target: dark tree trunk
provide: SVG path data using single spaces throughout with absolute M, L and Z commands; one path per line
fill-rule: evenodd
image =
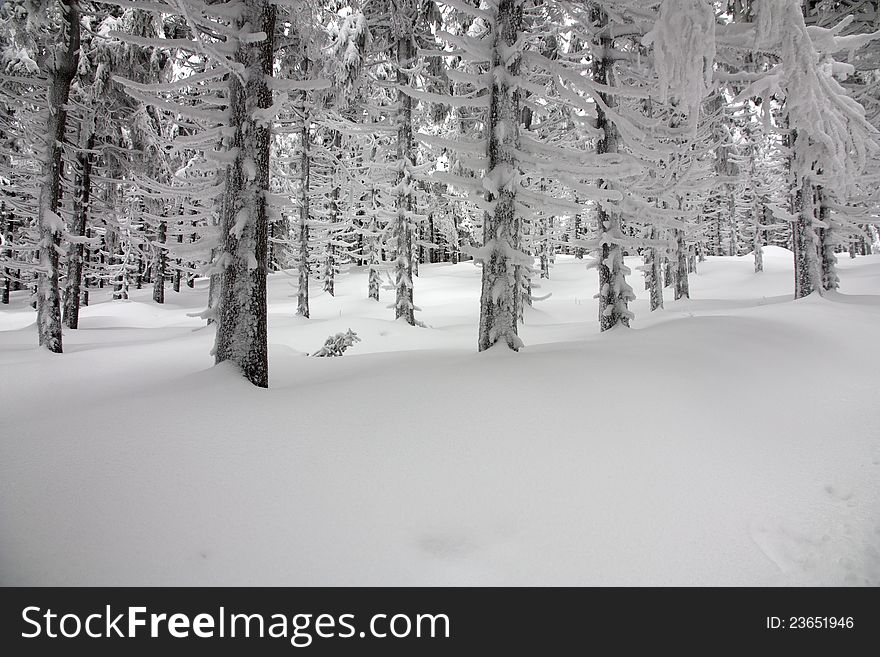
M 676 241 L 676 269 L 675 278 L 674 299 L 689 298 L 688 261 L 688 253 L 683 229 L 674 229 L 674 233 Z
M 624 278 L 629 271 L 625 265 L 622 244 L 624 235 L 620 214 L 615 210 L 606 208 L 601 201 L 598 205 L 597 218 L 600 248 L 599 269 L 599 316 L 600 330 L 604 331 L 620 325 L 629 327 L 631 315 L 627 305 L 635 296 Z M 598 38 L 598 47 L 603 56 L 595 58 L 593 65 L 593 79 L 597 84 L 607 87 L 613 86 L 612 66 L 613 38 L 604 35 Z M 601 107 L 597 107 L 596 127 L 603 133 L 596 146 L 596 152 L 600 155 L 618 152 L 618 135 L 616 126 Z M 593 23 L 601 28 L 608 24 L 608 17 L 598 5 L 594 4 L 591 10 Z M 616 106 L 614 95 L 606 93 L 600 93 L 602 100 L 608 108 Z M 610 182 L 599 179 L 596 185 L 603 188 L 610 187 Z
M 181 269 L 183 264 L 181 259 L 176 259 L 176 265 L 173 272 L 172 279 L 172 288 L 175 293 L 179 293 L 182 273 Z M 177 236 L 177 243 L 182 244 L 183 242 L 183 234 Z
M 85 237 L 90 209 L 91 179 L 92 158 L 89 152 L 94 146 L 95 140 L 94 135 L 90 135 L 86 141 L 85 147 L 86 151 L 77 154 L 77 161 L 79 170 L 76 176 L 73 204 L 73 221 L 70 231 L 73 236 L 81 238 Z M 67 273 L 67 280 L 65 292 L 63 319 L 66 327 L 77 330 L 79 317 L 84 264 L 84 243 L 75 241 L 71 243 L 68 250 Z
M 58 215 L 61 186 L 62 144 L 65 134 L 68 101 L 71 84 L 78 68 L 80 45 L 80 14 L 77 0 L 60 0 L 60 7 L 63 14 L 62 33 L 58 36 L 65 49 L 59 46 L 50 57 L 47 73 L 50 81 L 48 92 L 48 111 L 45 137 L 46 141 L 38 203 L 39 251 L 39 268 L 37 278 L 37 321 L 40 345 L 55 353 L 62 353 L 62 333 L 61 296 L 59 284 L 59 259 L 60 237 L 64 227 Z
M 163 304 L 165 299 L 165 282 L 167 275 L 167 252 L 165 246 L 167 238 L 167 221 L 160 221 L 157 232 L 156 240 L 156 244 L 154 248 L 154 274 L 152 298 L 155 303 Z
M 583 238 L 582 221 L 582 217 L 580 213 L 574 215 L 574 228 L 573 237 L 575 240 L 579 240 Z M 576 244 L 574 248 L 574 257 L 581 260 L 584 256 L 584 249 Z M 575 199 L 576 204 L 581 202 L 577 199 Z
M 2 243 L 6 243 L 11 239 L 13 232 L 14 216 L 11 212 L 7 212 L 5 207 L 2 207 L 2 213 L 0 213 L 0 235 Z M 3 267 L 3 275 L 2 288 L 0 288 L 0 304 L 8 305 L 10 301 L 10 294 L 12 290 L 12 273 L 9 268 Z M 11 255 L 11 249 L 4 246 L 0 248 L 0 254 L 4 259 L 8 259 Z
M 301 128 L 301 156 L 299 226 L 298 237 L 299 245 L 297 314 L 306 318 L 310 318 L 309 297 L 310 257 L 310 231 L 309 226 L 310 212 L 310 122 L 307 105 L 308 101 L 307 94 L 304 90 L 302 97 L 303 124 Z M 302 69 L 305 75 L 308 70 L 308 60 L 303 60 Z
M 269 80 L 272 76 L 276 7 L 266 0 L 245 0 L 238 27 L 265 34 L 266 38 L 258 42 L 240 43 L 235 60 L 242 65 L 243 79 L 230 74 L 229 112 L 235 133 L 231 146 L 239 153 L 228 168 L 221 217 L 221 233 L 224 239 L 221 258 L 224 267 L 221 275 L 215 353 L 216 362 L 232 361 L 253 385 L 268 388 L 266 275 L 268 270 L 268 218 L 265 195 L 269 190 L 270 125 L 254 118 L 255 110 L 268 108 L 273 103 Z

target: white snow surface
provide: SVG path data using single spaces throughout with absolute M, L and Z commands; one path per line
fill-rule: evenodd
M 598 333 L 595 273 L 573 258 L 561 256 L 535 295 L 554 294 L 527 311 L 521 353 L 499 348 L 476 354 L 479 270 L 471 263 L 423 265 L 414 291 L 424 329 L 390 320 L 388 289 L 379 303 L 366 299 L 366 272 L 356 268 L 338 279 L 336 299 L 312 285 L 311 320 L 296 317 L 295 278 L 286 272 L 269 276 L 270 390 L 254 389 L 228 367 L 212 367 L 213 331 L 189 315 L 205 305 L 207 280 L 157 306 L 146 288 L 119 302 L 95 292 L 77 331 L 65 330 L 63 356 L 38 349 L 34 315 L 23 292 L 0 311 L 0 585 L 880 585 L 880 255 L 841 259 L 841 293 L 792 301 L 791 253 L 773 246 L 765 249 L 763 274 L 753 274 L 751 256 L 709 259 L 691 279 L 691 300 L 666 302 L 666 310 L 649 313 L 640 275 L 630 278 L 638 298 L 633 328 Z M 351 328 L 363 339 L 340 358 L 307 358 L 330 335 Z

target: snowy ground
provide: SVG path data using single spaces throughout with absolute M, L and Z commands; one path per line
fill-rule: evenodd
M 84 310 L 80 331 L 65 331 L 65 356 L 37 350 L 33 312 L 20 294 L 0 315 L 0 585 L 880 585 L 880 256 L 841 259 L 841 295 L 791 302 L 791 253 L 768 248 L 764 274 L 753 274 L 751 258 L 710 258 L 691 279 L 692 299 L 649 314 L 640 277 L 633 276 L 635 328 L 598 334 L 595 272 L 563 256 L 540 291 L 554 295 L 529 310 L 521 334 L 528 347 L 518 354 L 499 349 L 475 353 L 479 272 L 472 264 L 423 266 L 415 291 L 425 329 L 391 322 L 390 290 L 379 305 L 366 299 L 366 276 L 355 269 L 340 280 L 336 299 L 314 290 L 311 321 L 295 317 L 295 278 L 283 273 L 270 277 L 270 391 L 253 389 L 226 367 L 212 368 L 212 332 L 188 314 L 204 306 L 205 283 L 155 306 L 144 289 L 127 302 L 99 300 Z M 351 328 L 364 339 L 341 358 L 306 358 L 328 335 Z

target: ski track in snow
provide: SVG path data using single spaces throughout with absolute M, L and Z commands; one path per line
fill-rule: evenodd
M 691 279 L 692 300 L 667 301 L 665 310 L 650 314 L 640 275 L 630 278 L 636 293 L 634 329 L 598 334 L 595 272 L 563 255 L 535 293 L 553 295 L 529 308 L 520 334 L 527 347 L 517 354 L 499 348 L 476 354 L 479 271 L 471 263 L 423 265 L 415 289 L 423 329 L 392 321 L 389 290 L 378 304 L 366 299 L 366 275 L 356 267 L 340 278 L 335 299 L 313 284 L 310 321 L 296 317 L 296 279 L 284 272 L 269 280 L 270 391 L 253 389 L 228 367 L 212 368 L 213 331 L 191 316 L 205 304 L 206 280 L 156 306 L 146 289 L 115 303 L 96 291 L 77 331 L 66 331 L 63 357 L 37 349 L 34 315 L 23 292 L 0 312 L 0 398 L 5 400 L 0 433 L 0 585 L 880 585 L 880 351 L 876 346 L 880 307 L 880 255 L 841 260 L 841 294 L 792 302 L 791 253 L 768 246 L 763 274 L 753 274 L 751 257 L 710 258 Z M 341 358 L 307 358 L 329 335 L 352 328 L 362 339 Z

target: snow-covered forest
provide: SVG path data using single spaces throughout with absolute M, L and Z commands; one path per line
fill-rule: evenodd
M 880 231 L 880 0 L 4 0 L 0 10 L 0 584 L 880 584 Z

